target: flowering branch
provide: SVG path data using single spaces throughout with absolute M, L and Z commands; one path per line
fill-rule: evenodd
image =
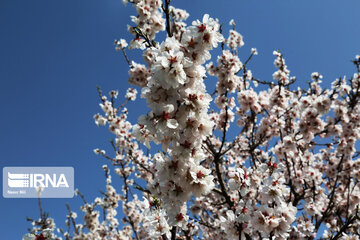
M 123 183 L 119 192 L 113 187 L 109 167 L 105 164 L 106 191 L 92 202 L 87 202 L 81 193 L 76 192 L 83 200 L 84 223 L 75 224 L 75 216 L 68 205 L 67 231 L 62 231 L 65 238 L 70 240 L 85 239 L 161 239 L 165 240 L 188 239 L 247 239 L 315 239 L 323 225 L 325 229 L 322 237 L 328 239 L 358 239 L 360 223 L 358 212 L 360 205 L 360 155 L 356 145 L 360 135 L 360 55 L 353 60 L 357 70 L 349 80 L 344 77 L 337 78 L 328 89 L 323 89 L 320 83 L 323 76 L 316 72 L 312 73 L 306 89 L 295 89 L 296 77 L 291 76 L 283 54 L 279 51 L 273 51 L 275 70 L 270 81 L 259 80 L 251 70 L 249 63 L 259 53 L 253 48 L 249 57 L 243 63 L 238 54 L 244 43 L 242 35 L 236 31 L 234 19 L 230 21 L 229 35 L 224 38 L 226 27 L 205 13 L 203 20 L 195 20 L 189 25 L 185 22 L 189 15 L 186 11 L 170 6 L 170 0 L 130 0 L 122 0 L 133 4 L 138 14 L 131 19 L 135 27 L 127 28 L 134 37 L 129 44 L 123 39 L 115 41 L 115 49 L 122 52 L 129 67 L 129 83 L 135 86 L 127 90 L 124 103 L 117 107 L 118 90 L 111 90 L 108 97 L 98 88 L 102 112 L 93 116 L 97 126 L 106 126 L 115 137 L 110 142 L 114 152 L 109 155 L 103 150 L 95 148 L 94 153 L 100 155 L 109 161 Z M 44 213 L 40 204 L 41 220 L 33 222 L 35 226 L 26 237 L 46 236 L 55 240 L 55 223 Z M 136 100 L 138 89 L 148 105 L 148 110 L 134 124 L 127 120 L 129 111 L 126 107 L 128 102 Z M 131 61 L 124 49 L 142 49 L 144 64 Z M 205 84 L 210 77 L 218 80 L 213 95 L 207 93 Z M 124 215 L 120 224 L 117 217 L 119 201 Z M 166 31 L 164 39 L 158 40 L 157 33 Z M 213 48 L 219 48 L 219 57 L 212 56 Z M 74 225 L 74 231 L 70 234 L 70 224 Z

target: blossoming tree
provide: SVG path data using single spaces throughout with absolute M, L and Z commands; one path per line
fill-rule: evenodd
M 170 6 L 170 0 L 122 0 L 136 8 L 137 15 L 131 18 L 133 24 L 127 28 L 134 37 L 129 44 L 123 39 L 115 41 L 115 49 L 122 52 L 129 65 L 129 83 L 137 87 L 128 89 L 125 102 L 121 105 L 115 103 L 119 93 L 112 90 L 106 98 L 99 89 L 103 113 L 94 116 L 97 126 L 106 125 L 115 136 L 112 146 L 115 152 L 109 155 L 97 148 L 94 152 L 107 158 L 123 181 L 122 189 L 115 189 L 111 184 L 110 168 L 105 165 L 106 181 L 106 192 L 91 203 L 87 202 L 82 194 L 77 192 L 85 202 L 81 209 L 84 213 L 83 221 L 78 221 L 76 213 L 70 210 L 66 220 L 67 230 L 61 230 L 65 239 L 229 239 L 360 239 L 360 187 L 360 158 L 355 143 L 360 137 L 360 55 L 353 60 L 357 70 L 350 79 L 340 78 L 334 81 L 330 89 L 324 89 L 320 86 L 322 75 L 313 72 L 307 89 L 296 88 L 296 78 L 291 76 L 282 53 L 275 50 L 273 81 L 260 81 L 248 68 L 248 64 L 258 51 L 254 48 L 244 62 L 238 58 L 238 49 L 244 45 L 243 38 L 235 29 L 235 21 L 230 22 L 231 29 L 228 35 L 224 34 L 218 21 L 205 14 L 202 20 L 195 20 L 188 27 L 185 21 L 190 15 L 185 11 Z M 33 231 L 25 235 L 23 239 L 58 239 L 54 232 L 55 225 L 52 219 L 42 212 L 40 220 L 33 220 Z M 126 102 L 136 100 L 137 90 L 141 90 L 141 97 L 146 99 L 148 108 L 135 124 L 127 120 L 128 111 L 125 107 Z M 127 54 L 128 49 L 139 49 L 143 51 L 144 64 L 131 61 Z M 206 89 L 204 80 L 209 75 L 217 79 L 216 91 L 209 94 Z M 221 48 L 221 54 L 217 58 L 210 52 L 215 48 Z M 124 216 L 120 222 L 116 213 L 121 209 Z M 163 39 L 155 36 L 161 31 L 165 32 Z

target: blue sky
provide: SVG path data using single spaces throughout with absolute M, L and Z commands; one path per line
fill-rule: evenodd
M 134 10 L 130 5 L 125 7 L 120 0 L 35 0 L 31 1 L 19 0 L 1 0 L 0 5 L 0 93 L 1 114 L 0 123 L 0 168 L 7 166 L 72 166 L 75 170 L 75 185 L 90 200 L 99 195 L 98 190 L 104 189 L 104 179 L 101 167 L 106 161 L 93 154 L 92 150 L 98 147 L 110 150 L 108 140 L 112 137 L 106 128 L 98 128 L 91 117 L 100 110 L 98 106 L 99 101 L 96 89 L 97 84 L 106 92 L 118 88 L 122 97 L 127 89 L 127 65 L 122 56 L 113 49 L 113 40 L 120 38 L 130 38 L 125 25 L 130 23 L 129 16 L 134 14 Z M 345 74 L 352 75 L 354 68 L 350 61 L 356 54 L 360 54 L 360 29 L 358 25 L 358 11 L 360 4 L 358 0 L 339 1 L 335 0 L 225 0 L 221 1 L 201 0 L 173 0 L 172 4 L 176 7 L 185 8 L 190 14 L 189 23 L 207 13 L 217 18 L 228 27 L 229 19 L 234 18 L 237 23 L 237 30 L 244 36 L 245 46 L 240 49 L 240 56 L 242 60 L 248 56 L 252 47 L 256 47 L 259 53 L 249 66 L 255 77 L 269 81 L 274 70 L 272 50 L 280 49 L 284 55 L 292 75 L 297 76 L 300 86 L 304 86 L 313 71 L 318 71 L 324 75 L 324 84 L 328 86 L 335 78 Z M 38 217 L 38 208 L 36 199 L 4 199 L 1 195 L 0 200 L 1 215 L 0 219 L 1 239 L 20 239 L 30 225 L 25 220 L 25 216 Z M 74 210 L 78 210 L 81 202 L 77 199 L 43 199 L 44 208 L 56 219 L 59 226 L 63 226 L 66 213 L 65 203 L 68 202 Z M 131 113 L 130 118 L 134 123 L 138 116 L 147 111 L 143 104 L 137 105 L 131 102 L 128 106 Z

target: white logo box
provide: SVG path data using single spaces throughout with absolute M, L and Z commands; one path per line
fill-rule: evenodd
M 39 196 L 42 198 L 72 198 L 74 195 L 74 171 L 73 167 L 3 167 L 3 198 L 38 198 Z

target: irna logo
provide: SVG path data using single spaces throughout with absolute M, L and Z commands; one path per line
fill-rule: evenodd
M 3 196 L 6 198 L 33 198 L 38 197 L 47 198 L 53 198 L 57 197 L 62 198 L 66 198 L 73 197 L 74 191 L 74 169 L 71 167 L 5 167 L 3 170 Z
M 59 178 L 58 176 L 57 178 L 57 174 L 52 174 L 52 176 L 49 174 L 24 174 L 12 173 L 8 172 L 8 186 L 12 188 L 25 188 L 30 187 L 30 188 L 34 187 L 36 188 L 40 187 L 43 188 L 51 186 L 56 188 L 61 187 L 69 187 L 69 185 L 65 176 L 65 174 L 60 174 Z

